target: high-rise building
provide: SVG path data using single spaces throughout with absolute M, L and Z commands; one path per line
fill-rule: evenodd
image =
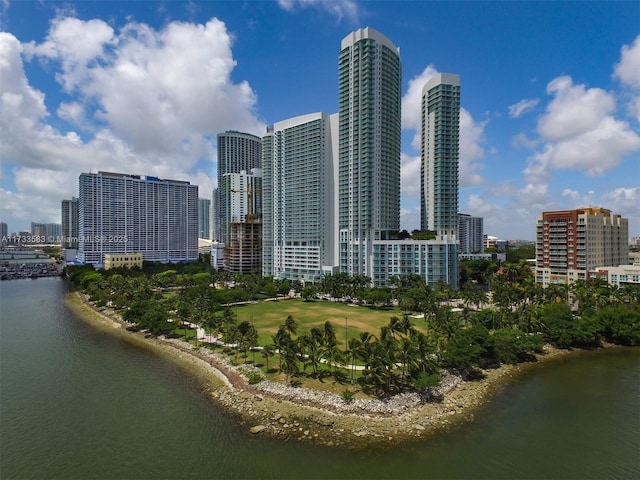
M 61 240 L 62 233 L 62 228 L 61 224 L 51 223 L 45 223 L 31 222 L 31 243 L 59 243 Z
M 7 223 L 3 222 L 0 222 L 0 242 L 2 242 L 2 244 L 7 243 L 9 242 L 8 233 L 8 227 Z
M 369 27 L 349 33 L 342 41 L 339 57 L 339 170 L 338 174 L 340 270 L 351 275 L 361 274 L 371 277 L 374 240 L 386 240 L 399 230 L 400 222 L 401 100 L 401 65 L 399 49 L 384 35 Z
M 324 272 L 333 270 L 337 264 L 337 202 L 336 191 L 338 114 L 313 113 L 278 122 L 269 128 L 263 140 L 263 275 L 277 278 L 313 282 L 320 281 Z
M 77 249 L 79 232 L 78 227 L 79 222 L 78 215 L 78 199 L 74 197 L 70 200 L 62 200 L 61 205 L 61 219 L 62 248 L 69 249 Z
M 458 75 L 442 73 L 436 75 L 425 84 L 422 91 L 422 134 L 421 157 L 421 229 L 439 232 L 439 236 L 457 234 L 458 213 L 458 191 L 460 94 L 460 80 Z
M 79 180 L 78 212 L 79 216 L 79 237 L 77 259 L 82 263 L 104 264 L 104 254 L 123 253 L 142 253 L 145 261 L 180 262 L 198 260 L 198 187 L 185 181 L 166 180 L 150 176 L 130 175 L 119 173 L 99 172 L 81 174 Z
M 223 241 L 224 232 L 229 230 L 224 224 L 223 212 L 227 207 L 223 206 L 224 199 L 221 195 L 220 186 L 223 176 L 230 173 L 250 172 L 255 168 L 262 169 L 262 141 L 260 137 L 247 133 L 235 131 L 227 131 L 217 135 L 217 155 L 218 163 L 217 167 L 218 181 L 218 196 L 213 198 L 214 206 L 217 207 L 219 214 L 214 217 L 213 231 L 218 233 L 221 237 L 215 237 L 211 240 L 219 241 Z
M 474 217 L 470 215 L 460 213 L 458 216 L 458 232 L 457 236 L 459 243 L 459 253 L 463 254 L 480 253 L 484 252 L 484 242 L 483 221 L 483 217 Z
M 202 198 L 198 198 L 198 238 L 206 239 L 210 239 L 210 220 L 211 200 Z
M 262 168 L 253 168 L 250 174 L 243 170 L 239 173 L 227 173 L 222 177 L 219 189 L 222 209 L 221 208 L 222 223 L 224 230 L 222 234 L 224 246 L 224 269 L 233 273 L 260 273 L 262 269 Z
M 544 285 L 555 284 L 568 284 L 578 280 L 585 280 L 589 278 L 589 272 L 595 271 L 599 267 L 614 267 L 627 264 L 629 260 L 628 235 L 628 220 L 601 207 L 591 207 L 571 210 L 543 212 L 536 222 L 536 281 Z

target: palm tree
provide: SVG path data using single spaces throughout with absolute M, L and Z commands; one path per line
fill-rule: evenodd
M 290 315 L 286 318 L 284 326 L 287 332 L 291 334 L 291 335 L 295 335 L 297 333 L 298 325 L 297 321 L 295 320 L 293 316 Z
M 267 374 L 269 371 L 269 358 L 275 355 L 275 349 L 274 345 L 270 344 L 264 346 L 262 350 L 262 354 L 265 360 L 266 364 L 266 368 Z

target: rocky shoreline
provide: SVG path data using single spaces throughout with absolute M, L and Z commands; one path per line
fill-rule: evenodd
M 355 399 L 347 403 L 337 394 L 304 388 L 297 388 L 266 380 L 250 386 L 247 376 L 254 367 L 247 365 L 236 367 L 230 364 L 226 357 L 210 350 L 193 346 L 177 339 L 146 337 L 144 333 L 128 331 L 120 316 L 107 310 L 99 311 L 79 292 L 72 292 L 65 299 L 65 304 L 84 321 L 118 334 L 127 340 L 167 356 L 202 380 L 206 392 L 217 404 L 235 416 L 250 434 L 266 434 L 285 439 L 294 439 L 321 445 L 360 448 L 373 445 L 386 446 L 422 439 L 436 432 L 449 429 L 461 423 L 474 419 L 479 409 L 491 399 L 497 390 L 523 372 L 540 363 L 566 355 L 570 352 L 546 346 L 544 354 L 536 356 L 536 362 L 482 371 L 485 377 L 480 380 L 466 381 L 457 376 L 445 374 L 439 387 L 431 389 L 428 396 L 432 401 L 416 393 L 400 394 L 387 400 L 371 399 Z

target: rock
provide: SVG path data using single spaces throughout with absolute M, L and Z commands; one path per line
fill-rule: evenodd
M 267 428 L 265 425 L 257 425 L 250 428 L 250 432 L 253 434 L 257 434 L 263 431 Z
M 423 429 L 424 431 L 425 427 L 419 424 L 416 424 L 411 428 L 422 431 Z
M 309 430 L 306 430 L 303 432 L 305 436 L 308 436 L 309 434 Z

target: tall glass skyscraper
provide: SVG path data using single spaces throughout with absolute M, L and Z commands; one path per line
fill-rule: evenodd
M 387 37 L 373 29 L 367 27 L 351 33 L 342 40 L 339 62 L 339 218 L 340 270 L 351 275 L 361 274 L 371 277 L 373 257 L 372 241 L 386 239 L 399 230 L 400 224 L 401 103 L 401 64 L 399 50 Z
M 260 137 L 247 133 L 235 131 L 228 131 L 217 134 L 218 183 L 219 187 L 225 174 L 233 173 L 238 174 L 243 171 L 249 173 L 255 168 L 262 168 L 262 141 Z M 224 199 L 221 195 L 220 189 L 218 189 L 218 197 L 213 199 L 214 201 L 216 215 L 214 219 L 213 231 L 219 235 L 219 238 L 214 238 L 211 240 L 220 241 L 225 241 L 223 233 L 229 230 L 224 224 L 224 220 L 222 212 L 229 207 L 223 204 Z
M 458 75 L 442 73 L 436 75 L 425 84 L 422 93 L 422 134 L 421 159 L 421 229 L 437 231 L 439 236 L 456 236 L 458 221 L 459 129 L 460 105 L 460 80 Z
M 202 198 L 198 198 L 198 237 L 204 239 L 209 239 L 210 231 L 210 218 L 211 200 Z
M 61 206 L 62 243 L 62 248 L 77 249 L 78 239 L 78 199 L 74 197 L 70 200 L 62 200 Z

